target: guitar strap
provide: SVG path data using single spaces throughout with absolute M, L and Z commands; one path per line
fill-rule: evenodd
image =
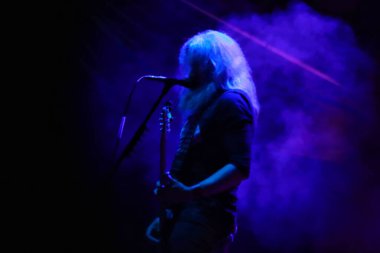
M 174 176 L 179 173 L 182 168 L 188 151 L 191 145 L 196 128 L 198 125 L 199 121 L 206 110 L 210 108 L 211 105 L 215 102 L 218 97 L 222 95 L 225 91 L 215 93 L 209 101 L 196 112 L 190 115 L 185 122 L 182 128 L 180 135 L 179 145 L 174 157 L 170 171 L 170 173 Z

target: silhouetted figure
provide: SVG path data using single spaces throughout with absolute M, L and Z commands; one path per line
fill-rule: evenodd
M 199 253 L 224 252 L 236 232 L 237 204 L 237 190 L 242 181 L 249 177 L 251 164 L 251 149 L 255 127 L 259 110 L 255 86 L 251 76 L 251 72 L 240 46 L 228 35 L 218 31 L 208 30 L 197 34 L 186 41 L 180 50 L 179 59 L 179 68 L 183 76 L 189 80 L 192 88 L 183 88 L 179 103 L 179 109 L 185 116 L 186 120 L 181 131 L 179 146 L 169 171 L 164 177 L 164 182 L 158 182 L 155 192 L 161 202 L 167 209 L 168 213 L 174 217 L 168 217 L 170 225 L 165 235 L 160 235 L 158 218 L 154 220 L 147 230 L 147 237 L 156 242 L 161 236 L 167 240 L 168 252 L 173 253 Z

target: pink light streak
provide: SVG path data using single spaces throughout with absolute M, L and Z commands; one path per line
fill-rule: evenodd
M 243 36 L 248 38 L 255 43 L 265 48 L 275 54 L 294 64 L 315 75 L 325 80 L 334 85 L 341 86 L 338 82 L 331 77 L 324 73 L 305 63 L 294 57 L 275 47 L 270 45 L 266 42 L 247 32 L 229 23 L 209 12 L 190 2 L 185 0 L 180 0 L 184 3 L 201 13 L 227 26 L 227 27 Z

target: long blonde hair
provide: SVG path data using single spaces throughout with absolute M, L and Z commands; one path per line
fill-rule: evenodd
M 192 81 L 198 84 L 197 88 L 188 90 L 184 90 L 180 102 L 180 107 L 184 110 L 196 110 L 200 105 L 204 104 L 209 97 L 217 90 L 222 90 L 239 89 L 246 93 L 257 115 L 259 111 L 259 105 L 256 93 L 256 88 L 251 75 L 251 70 L 239 45 L 236 41 L 226 34 L 215 30 L 206 30 L 195 35 L 187 40 L 180 49 L 179 58 L 179 72 L 191 81 L 195 76 L 199 77 Z

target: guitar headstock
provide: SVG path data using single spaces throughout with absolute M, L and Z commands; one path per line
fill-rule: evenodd
M 169 132 L 170 132 L 170 126 L 172 119 L 173 121 L 172 110 L 172 103 L 169 101 L 167 101 L 163 106 L 160 115 L 160 131 L 164 133 Z

